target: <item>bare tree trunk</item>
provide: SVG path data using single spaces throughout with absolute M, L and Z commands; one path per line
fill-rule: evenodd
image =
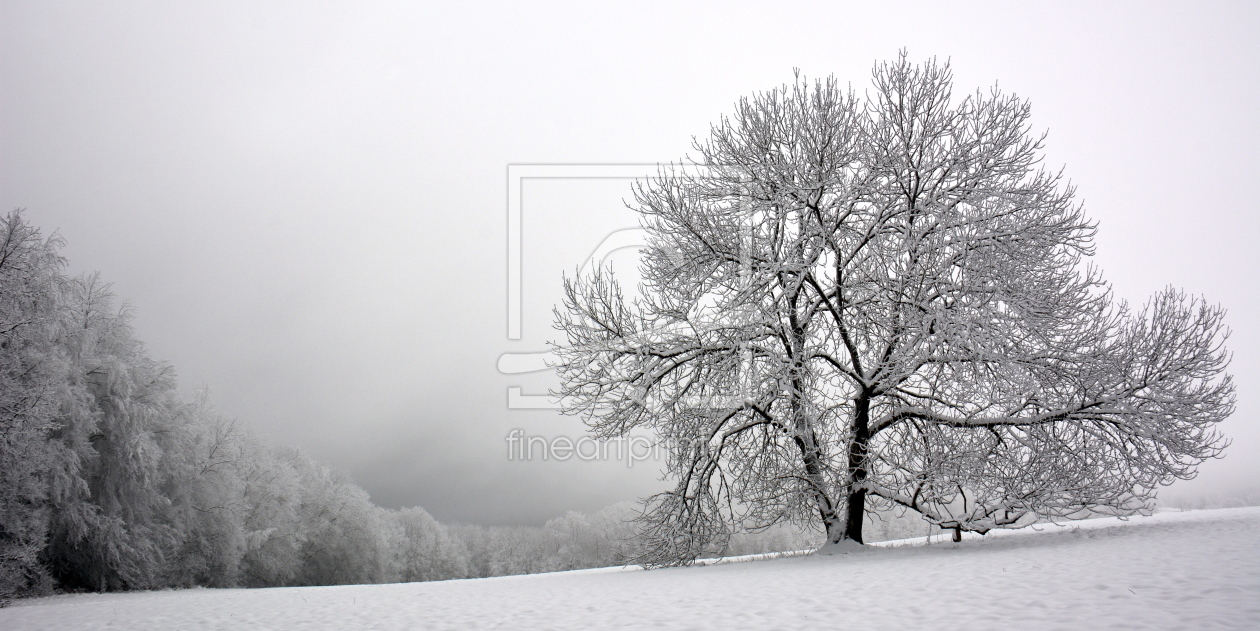
M 814 491 L 821 521 L 829 543 L 837 543 L 845 537 L 845 524 L 831 499 L 821 486 L 822 482 L 820 459 L 820 455 L 816 447 L 812 442 L 812 434 L 809 441 L 797 439 L 808 479 L 816 487 Z
M 865 392 L 855 400 L 854 433 L 849 448 L 849 490 L 846 509 L 847 514 L 844 537 L 859 543 L 865 543 L 863 537 L 863 528 L 867 490 L 858 488 L 867 477 L 866 463 L 868 442 L 870 438 L 869 423 L 870 398 Z
M 838 512 L 834 511 L 829 514 L 823 515 L 823 522 L 826 533 L 826 544 L 832 544 L 839 543 L 846 538 L 847 522 L 839 517 Z
M 823 473 L 825 469 L 825 457 L 818 445 L 817 436 L 811 423 L 805 418 L 800 397 L 804 384 L 801 376 L 804 371 L 803 359 L 806 335 L 803 327 L 796 314 L 796 298 L 794 294 L 789 300 L 790 308 L 788 317 L 791 333 L 791 343 L 787 349 L 793 364 L 792 388 L 790 396 L 790 405 L 797 435 L 795 440 L 799 449 L 807 478 L 813 489 L 820 518 L 829 543 L 837 543 L 846 536 L 846 527 L 837 507 L 837 503 L 828 491 Z

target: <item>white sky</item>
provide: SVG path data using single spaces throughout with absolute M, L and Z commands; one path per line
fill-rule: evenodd
M 562 272 L 575 269 L 609 231 L 634 226 L 625 180 L 528 180 L 523 188 L 523 340 L 507 340 L 507 165 L 525 163 L 648 163 L 678 159 L 741 96 L 791 81 L 793 67 L 866 88 L 871 66 L 906 47 L 914 59 L 951 58 L 958 95 L 995 83 L 1032 101 L 1035 128 L 1049 130 L 1047 162 L 1063 166 L 1100 228 L 1097 262 L 1122 297 L 1138 303 L 1169 283 L 1227 307 L 1240 405 L 1222 429 L 1235 441 L 1226 460 L 1206 464 L 1190 490 L 1256 490 L 1260 474 L 1260 434 L 1254 421 L 1260 374 L 1260 304 L 1255 295 L 1260 225 L 1256 211 L 1260 97 L 1260 10 L 1243 2 L 1201 7 L 1144 3 L 1017 8 L 1001 2 L 936 7 L 902 3 L 644 4 L 596 8 L 583 3 L 422 7 L 420 3 L 2 2 L 0 6 L 0 210 L 25 207 L 32 222 L 65 237 L 72 271 L 98 270 L 136 310 L 136 329 L 154 357 L 175 363 L 186 390 L 207 386 L 217 407 L 274 443 L 295 445 L 352 474 L 383 506 L 422 505 L 440 519 L 497 523 L 535 523 L 571 509 L 591 510 L 655 490 L 654 463 L 509 462 L 504 438 L 513 427 L 543 437 L 582 436 L 581 423 L 548 411 L 508 410 L 506 389 L 545 392 L 545 376 L 499 374 L 500 354 L 544 350 Z M 617 264 L 632 267 L 633 253 L 621 252 Z

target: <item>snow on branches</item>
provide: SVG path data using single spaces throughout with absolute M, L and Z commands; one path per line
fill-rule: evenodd
M 1193 475 L 1198 462 L 1219 455 L 1226 443 L 1214 427 L 1234 409 L 1222 310 L 1169 288 L 1137 312 L 1114 300 L 1096 268 L 1088 266 L 1095 230 L 1060 174 L 1040 168 L 1043 137 L 1029 133 L 1029 103 L 995 89 L 954 100 L 948 64 L 912 64 L 904 56 L 874 68 L 872 92 L 861 98 L 831 79 L 793 84 L 744 99 L 697 146 L 696 168 L 666 168 L 634 194 L 651 242 L 642 265 L 642 296 L 628 301 L 607 271 L 566 281 L 565 306 L 556 312 L 557 326 L 568 338 L 556 348 L 565 411 L 582 417 L 595 434 L 608 437 L 647 427 L 670 449 L 667 467 L 678 485 L 648 501 L 645 514 L 648 564 L 686 563 L 740 529 L 788 521 L 817 523 L 832 541 L 861 540 L 865 511 L 893 505 L 911 508 L 941 527 L 981 532 L 1042 519 L 1149 510 L 1156 486 Z

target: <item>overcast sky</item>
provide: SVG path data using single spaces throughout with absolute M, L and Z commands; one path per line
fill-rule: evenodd
M 1064 168 L 1100 229 L 1096 261 L 1121 297 L 1138 303 L 1170 283 L 1228 308 L 1239 406 L 1222 430 L 1235 441 L 1225 460 L 1207 463 L 1190 490 L 1255 491 L 1260 479 L 1260 435 L 1255 422 L 1260 369 L 1256 184 L 1260 167 L 1259 14 L 1254 3 L 1081 3 L 1013 9 L 1007 1 L 939 7 L 896 3 L 738 4 L 469 4 L 437 9 L 417 3 L 216 2 L 3 2 L 0 7 L 0 211 L 23 207 L 34 224 L 64 236 L 72 272 L 97 270 L 135 310 L 135 329 L 154 357 L 174 363 L 188 392 L 207 387 L 216 406 L 274 444 L 294 445 L 353 476 L 383 506 L 421 505 L 442 520 L 535 524 L 569 510 L 590 510 L 655 491 L 658 462 L 510 461 L 505 440 L 511 430 L 548 438 L 583 435 L 580 422 L 549 410 L 509 410 L 508 387 L 539 395 L 553 383 L 545 374 L 505 375 L 495 369 L 501 354 L 544 351 L 562 274 L 581 264 L 610 232 L 635 226 L 625 179 L 526 179 L 521 187 L 521 340 L 508 338 L 508 164 L 639 164 L 678 160 L 739 97 L 791 81 L 794 66 L 812 78 L 832 74 L 864 91 L 873 64 L 907 48 L 912 59 L 950 58 L 958 95 L 995 84 L 1032 101 L 1034 128 L 1048 130 L 1047 163 Z M 633 249 L 610 259 L 621 268 L 633 268 Z

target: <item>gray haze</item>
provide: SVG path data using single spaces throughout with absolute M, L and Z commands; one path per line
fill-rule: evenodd
M 1256 296 L 1260 229 L 1254 192 L 1260 171 L 1258 10 L 1243 2 L 1205 7 L 1099 3 L 1016 9 L 1001 1 L 942 8 L 893 3 L 736 5 L 659 3 L 593 9 L 584 3 L 423 7 L 418 3 L 215 2 L 4 2 L 0 7 L 0 212 L 23 206 L 35 224 L 65 237 L 72 272 L 98 270 L 134 308 L 136 330 L 154 357 L 174 363 L 189 394 L 205 386 L 216 406 L 273 443 L 294 445 L 349 473 L 384 506 L 422 505 L 441 520 L 534 524 L 568 510 L 592 510 L 656 490 L 657 463 L 508 461 L 505 438 L 514 427 L 536 437 L 581 436 L 581 423 L 550 411 L 508 410 L 507 387 L 543 394 L 551 383 L 545 375 L 502 375 L 495 368 L 500 354 L 544 351 L 562 273 L 580 265 L 610 231 L 634 226 L 626 179 L 527 180 L 522 189 L 522 340 L 507 339 L 507 165 L 527 163 L 649 163 L 679 159 L 740 96 L 790 82 L 794 66 L 813 78 L 833 73 L 862 91 L 874 63 L 907 48 L 912 60 L 951 58 L 959 93 L 999 85 L 1032 101 L 1035 126 L 1048 130 L 1047 162 L 1069 176 L 1100 229 L 1097 260 L 1119 296 L 1139 303 L 1169 283 L 1227 307 L 1240 405 L 1222 430 L 1235 441 L 1225 460 L 1205 464 L 1201 477 L 1176 492 L 1247 492 L 1260 481 L 1260 434 L 1254 421 L 1260 384 L 1260 301 Z M 623 249 L 612 262 L 632 270 L 634 253 Z

